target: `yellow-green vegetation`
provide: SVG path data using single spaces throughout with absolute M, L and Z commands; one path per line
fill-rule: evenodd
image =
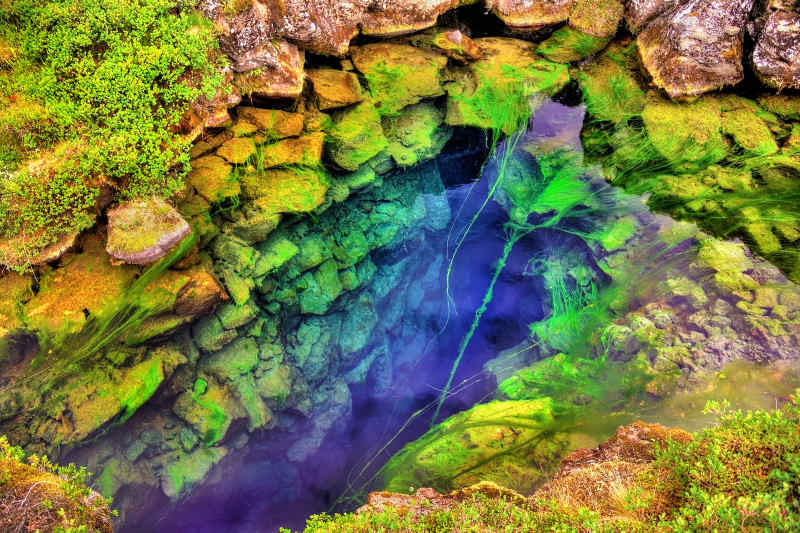
M 52 463 L 46 456 L 26 455 L 21 448 L 10 445 L 5 436 L 0 436 L 0 531 L 34 531 L 44 533 L 112 533 L 112 519 L 115 514 L 110 508 L 110 501 L 85 486 L 89 475 L 84 468 L 78 468 L 73 464 L 61 466 Z
M 555 425 L 552 401 L 546 397 L 532 400 L 498 401 L 483 404 L 449 418 L 395 455 L 382 469 L 385 491 L 406 492 L 414 488 L 429 486 L 442 491 L 470 485 L 483 480 L 490 480 L 520 491 L 530 491 L 541 481 L 544 473 L 537 465 L 552 464 L 563 450 L 564 442 L 553 439 L 552 432 Z
M 346 170 L 355 171 L 363 164 L 384 150 L 389 143 L 383 133 L 380 114 L 371 100 L 368 99 L 356 105 L 334 114 L 332 124 L 327 132 L 326 149 L 328 155 L 336 165 Z
M 101 190 L 112 190 L 122 199 L 144 196 L 166 197 L 181 189 L 188 161 L 189 143 L 176 132 L 176 126 L 191 102 L 203 95 L 211 97 L 222 80 L 217 68 L 216 40 L 209 21 L 174 0 L 23 0 L 5 4 L 0 11 L 0 33 L 15 52 L 0 71 L 0 170 L 11 174 L 0 184 L 0 238 L 7 242 L 0 249 L 0 263 L 22 269 L 43 249 L 65 235 L 83 230 L 93 223 L 92 209 Z M 41 157 L 49 151 L 54 162 L 43 165 L 24 165 L 25 160 Z
M 483 57 L 466 68 L 457 72 L 455 81 L 447 86 L 448 97 L 446 122 L 451 125 L 469 125 L 510 135 L 526 128 L 532 109 L 531 97 L 539 93 L 551 97 L 570 81 L 567 66 L 546 60 L 535 54 L 536 45 L 521 40 L 506 38 L 482 38 L 474 40 L 484 53 Z
M 619 124 L 635 116 L 640 116 L 645 106 L 645 95 L 635 74 L 637 68 L 636 49 L 634 43 L 626 46 L 616 43 L 611 45 L 600 58 L 578 71 L 577 78 L 582 88 L 587 110 L 594 119 L 608 121 Z
M 567 63 L 580 60 L 600 51 L 610 42 L 610 37 L 599 37 L 585 33 L 568 26 L 564 26 L 556 31 L 552 36 L 540 44 L 536 52 L 549 60 L 559 63 Z
M 599 531 L 603 532 L 766 531 L 797 531 L 800 518 L 800 391 L 783 408 L 775 411 L 729 411 L 718 404 L 708 404 L 706 409 L 720 414 L 718 425 L 704 430 L 689 438 L 682 432 L 666 431 L 663 439 L 653 439 L 655 446 L 648 450 L 622 447 L 616 456 L 561 474 L 544 488 L 525 500 L 503 491 L 492 497 L 478 492 L 465 499 L 455 492 L 447 497 L 418 502 L 409 499 L 405 505 L 373 507 L 355 514 L 313 516 L 308 522 L 305 533 L 394 531 L 415 532 L 478 532 Z
M 384 133 L 389 142 L 387 152 L 400 167 L 409 167 L 434 157 L 439 153 L 450 138 L 450 130 L 442 127 L 444 116 L 433 104 L 421 103 L 406 107 L 399 115 L 382 118 Z
M 447 63 L 447 57 L 438 53 L 403 44 L 391 43 L 375 43 L 351 49 L 352 59 L 356 67 L 365 77 L 368 89 L 377 108 L 381 115 L 393 115 L 408 105 L 416 103 L 425 98 L 441 96 L 445 92 L 442 86 L 443 77 L 442 72 Z

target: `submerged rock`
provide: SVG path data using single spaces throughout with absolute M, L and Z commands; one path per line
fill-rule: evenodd
M 352 73 L 334 69 L 327 68 L 308 70 L 306 73 L 313 87 L 317 100 L 318 109 L 323 110 L 344 107 L 360 102 L 364 99 L 361 86 L 356 75 Z
M 161 199 L 155 198 L 134 200 L 123 203 L 108 212 L 108 236 L 106 249 L 112 257 L 129 263 L 142 265 L 152 263 L 163 257 L 192 231 L 184 218 L 171 206 Z
M 742 62 L 745 23 L 753 6 L 753 0 L 689 0 L 663 13 L 650 22 L 638 36 L 637 41 L 643 66 L 649 73 L 654 84 L 665 91 L 671 98 L 686 98 L 738 83 L 745 77 Z

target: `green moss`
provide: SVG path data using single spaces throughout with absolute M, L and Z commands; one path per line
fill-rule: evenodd
M 755 155 L 770 155 L 778 152 L 778 147 L 767 124 L 753 110 L 743 109 L 736 109 L 723 113 L 722 131 L 733 136 L 736 143 L 747 153 Z
M 634 235 L 636 228 L 636 221 L 631 218 L 627 217 L 618 220 L 608 227 L 603 229 L 601 233 L 595 236 L 607 252 L 613 252 L 623 247 L 627 241 Z
M 316 132 L 296 138 L 285 139 L 272 144 L 261 147 L 256 156 L 255 163 L 258 168 L 271 168 L 292 165 L 310 167 L 320 166 L 322 161 L 323 145 L 325 139 L 322 133 Z
M 1 22 L 5 33 L 16 35 L 19 53 L 12 61 L 10 83 L 2 87 L 3 98 L 20 93 L 31 105 L 46 108 L 49 118 L 5 114 L 7 121 L 25 121 L 21 142 L 28 149 L 46 150 L 56 140 L 81 145 L 71 158 L 60 165 L 48 179 L 36 179 L 36 172 L 19 172 L 0 186 L 2 232 L 5 237 L 25 235 L 28 255 L 33 255 L 65 234 L 80 231 L 92 224 L 84 212 L 93 205 L 97 191 L 91 180 L 103 179 L 124 199 L 140 196 L 168 196 L 181 189 L 190 147 L 174 128 L 191 103 L 202 94 L 212 95 L 221 81 L 213 58 L 217 45 L 210 22 L 187 10 L 177 10 L 173 0 L 116 1 L 52 0 L 44 2 L 25 0 L 8 5 Z M 30 201 L 28 205 L 7 202 L 17 188 L 24 187 Z

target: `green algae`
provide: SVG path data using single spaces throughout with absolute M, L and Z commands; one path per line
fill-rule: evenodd
M 611 39 L 610 37 L 599 37 L 585 33 L 569 26 L 564 26 L 556 31 L 538 46 L 537 53 L 549 60 L 558 63 L 569 63 L 578 61 L 603 50 L 607 46 Z
M 388 145 L 388 141 L 384 135 L 380 114 L 371 100 L 366 100 L 345 110 L 332 114 L 332 126 L 327 130 L 326 147 L 326 153 L 338 166 L 345 170 L 354 171 L 385 149 Z

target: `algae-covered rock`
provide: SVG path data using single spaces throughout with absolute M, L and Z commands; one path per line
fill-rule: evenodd
M 384 135 L 380 116 L 372 101 L 368 100 L 333 115 L 333 124 L 329 130 L 326 148 L 326 153 L 336 165 L 346 170 L 354 171 L 385 149 L 388 143 Z
M 190 233 L 191 228 L 184 218 L 171 206 L 161 199 L 154 198 L 134 200 L 123 203 L 108 212 L 108 236 L 106 249 L 110 255 L 125 262 L 135 264 L 150 264 L 164 256 L 185 237 Z
M 338 269 L 335 262 L 329 260 L 324 263 L 313 273 L 306 273 L 302 278 L 299 287 L 299 299 L 301 312 L 320 315 L 326 314 L 331 305 L 342 292 L 342 286 L 338 274 Z
M 665 12 L 649 23 L 637 38 L 637 42 L 643 66 L 650 74 L 655 85 L 665 90 L 671 98 L 691 97 L 740 82 L 745 77 L 742 64 L 744 29 L 747 18 L 753 5 L 753 0 L 689 0 L 678 7 Z
M 702 169 L 723 159 L 728 154 L 728 146 L 722 134 L 722 110 L 718 101 L 706 97 L 691 103 L 674 103 L 650 94 L 642 114 L 649 140 L 659 153 L 677 170 L 689 171 Z
M 590 64 L 580 69 L 577 76 L 589 114 L 595 119 L 608 121 L 618 124 L 626 123 L 629 118 L 641 115 L 646 103 L 646 96 L 635 74 L 637 67 L 634 45 L 613 44 L 602 56 Z
M 226 456 L 229 451 L 224 447 L 215 447 L 213 448 L 200 448 L 189 454 L 179 451 L 169 454 L 163 458 L 165 474 L 162 478 L 161 485 L 163 491 L 171 500 L 176 501 L 186 494 L 190 488 L 203 481 L 213 466 Z
M 400 167 L 408 167 L 437 156 L 451 136 L 450 130 L 441 127 L 444 120 L 444 114 L 432 104 L 426 103 L 420 103 L 406 108 L 397 116 L 384 117 L 383 122 L 384 133 L 389 143 L 386 150 Z
M 138 272 L 136 268 L 129 266 L 112 266 L 99 236 L 89 235 L 83 240 L 83 251 L 62 267 L 47 272 L 41 277 L 39 291 L 24 308 L 26 326 L 45 336 L 61 338 L 81 331 L 89 317 L 108 318 L 109 313 L 116 312 L 126 290 Z
M 0 370 L 8 364 L 13 364 L 21 354 L 17 350 L 23 346 L 17 346 L 17 334 L 23 329 L 22 312 L 23 306 L 33 295 L 33 277 L 29 275 L 22 275 L 12 272 L 7 272 L 0 279 L 0 294 L 4 294 L 0 301 Z
M 284 111 L 271 109 L 266 109 L 244 106 L 237 107 L 237 113 L 240 118 L 248 121 L 257 127 L 257 131 L 265 135 L 266 140 L 277 140 L 289 137 L 299 136 L 303 130 L 303 115 L 299 113 L 292 113 Z
M 255 154 L 256 148 L 253 139 L 245 137 L 236 137 L 225 142 L 217 149 L 216 154 L 233 164 L 244 164 L 249 158 Z
M 236 196 L 240 193 L 239 183 L 233 175 L 231 166 L 223 158 L 210 154 L 191 161 L 192 168 L 187 177 L 188 182 L 192 184 L 199 194 L 209 202 L 214 203 Z
M 568 63 L 581 60 L 604 49 L 611 39 L 607 37 L 599 37 L 582 32 L 570 26 L 564 26 L 553 33 L 551 37 L 541 43 L 537 49 L 537 53 L 549 60 L 558 63 Z
M 325 110 L 344 107 L 360 102 L 364 97 L 361 86 L 356 75 L 350 72 L 333 69 L 311 69 L 305 72 L 312 84 L 317 100 L 317 104 L 320 110 Z
M 507 25 L 511 27 L 529 30 L 537 30 L 544 27 L 558 24 L 567 20 L 576 0 L 547 0 L 534 2 L 523 0 L 487 0 L 486 6 Z
M 287 168 L 283 169 L 268 169 L 262 172 L 256 172 L 245 176 L 242 185 L 245 196 L 252 199 L 252 205 L 265 212 L 272 213 L 298 213 L 311 211 L 323 204 L 330 182 L 328 177 L 323 170 L 302 168 Z
M 364 76 L 376 107 L 381 115 L 390 115 L 399 111 L 408 105 L 414 104 L 425 98 L 437 97 L 444 94 L 442 83 L 442 72 L 447 62 L 447 57 L 438 53 L 413 47 L 409 45 L 392 43 L 377 43 L 358 47 L 353 47 L 351 51 L 353 63 Z
M 195 382 L 193 389 L 183 392 L 177 399 L 172 408 L 174 413 L 189 424 L 200 436 L 206 447 L 210 447 L 224 439 L 233 420 L 247 416 L 241 406 L 233 397 L 231 393 L 227 388 L 201 378 Z
M 69 422 L 57 425 L 57 441 L 62 442 L 78 442 L 88 437 L 110 422 L 123 423 L 133 415 L 145 402 L 151 398 L 159 387 L 178 365 L 186 360 L 183 354 L 174 349 L 166 347 L 151 352 L 148 358 L 133 366 L 120 371 L 112 371 L 108 376 L 102 368 L 94 369 L 86 375 L 75 378 L 64 387 L 63 405 L 59 408 L 66 414 L 61 417 Z
M 758 112 L 745 108 L 740 108 L 727 111 L 723 113 L 722 127 L 724 132 L 732 136 L 737 144 L 748 154 L 758 156 L 772 155 L 780 150 L 766 122 L 758 116 Z
M 252 338 L 248 337 L 243 337 L 236 340 L 211 356 L 203 360 L 201 364 L 201 369 L 215 376 L 222 381 L 228 380 L 235 381 L 241 376 L 248 374 L 258 363 L 258 355 L 259 351 L 258 346 Z
M 474 40 L 483 52 L 483 57 L 457 73 L 455 81 L 447 86 L 448 98 L 446 121 L 448 125 L 463 126 L 472 126 L 500 131 L 509 134 L 524 126 L 530 114 L 531 96 L 538 93 L 551 97 L 570 81 L 567 66 L 542 59 L 536 53 L 536 44 L 512 38 L 488 37 Z
M 533 400 L 497 401 L 479 405 L 449 418 L 412 443 L 407 445 L 390 459 L 383 471 L 383 487 L 388 491 L 407 492 L 411 487 L 430 486 L 442 491 L 470 485 L 479 481 L 492 481 L 527 493 L 545 474 L 535 464 L 546 464 L 552 460 L 561 446 L 543 434 L 553 430 L 554 422 L 550 398 Z
M 324 137 L 322 133 L 316 132 L 296 138 L 285 139 L 261 148 L 261 165 L 265 168 L 269 168 L 292 165 L 314 167 L 320 165 L 322 158 Z

